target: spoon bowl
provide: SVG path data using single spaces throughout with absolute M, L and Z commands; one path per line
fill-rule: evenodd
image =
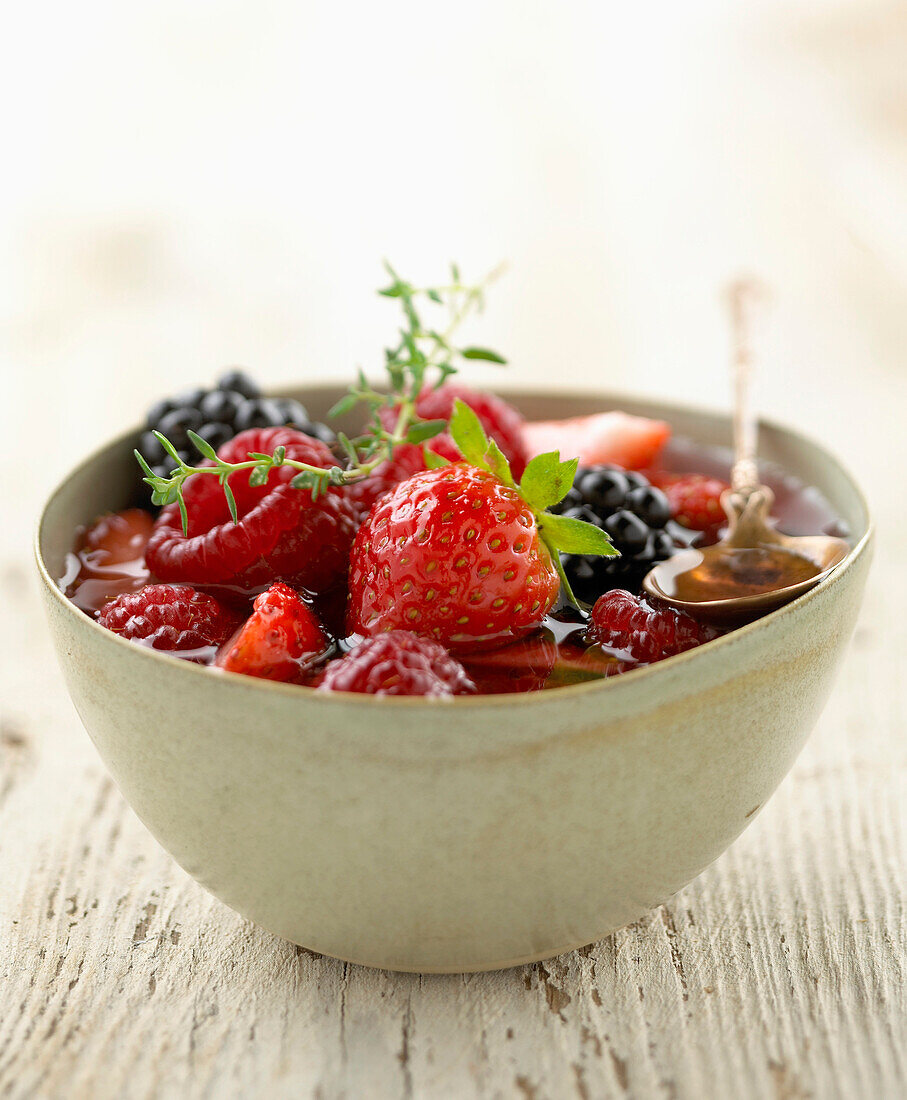
M 714 546 L 688 549 L 657 565 L 644 577 L 643 586 L 648 594 L 681 610 L 717 624 L 732 625 L 752 619 L 784 605 L 814 587 L 845 559 L 852 548 L 844 539 L 826 535 L 786 536 L 776 531 L 767 519 L 774 497 L 765 485 L 743 492 L 727 491 L 721 499 L 730 520 L 730 532 L 726 538 Z

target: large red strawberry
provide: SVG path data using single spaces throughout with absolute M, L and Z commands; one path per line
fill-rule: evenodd
M 229 585 L 251 590 L 279 579 L 318 594 L 343 580 L 357 520 L 355 510 L 342 489 L 328 489 L 313 500 L 312 491 L 294 488 L 290 483 L 297 470 L 282 465 L 271 472 L 265 485 L 252 484 L 249 471 L 234 472 L 228 480 L 237 505 L 238 521 L 234 523 L 222 488 L 214 476 L 194 475 L 183 487 L 189 531 L 184 532 L 179 507 L 173 503 L 162 510 L 146 550 L 146 562 L 157 579 L 205 585 Z M 284 446 L 287 457 L 323 468 L 334 466 L 336 460 L 326 445 L 290 428 L 246 430 L 220 448 L 217 456 L 227 463 L 243 462 L 251 452 L 271 453 Z
M 215 664 L 224 670 L 263 678 L 287 682 L 300 680 L 315 660 L 327 650 L 328 642 L 313 612 L 294 590 L 279 581 L 255 599 L 251 615 L 217 657 Z
M 564 496 L 572 483 L 576 462 L 561 463 L 557 455 L 542 455 L 527 469 L 519 490 L 498 447 L 488 440 L 474 411 L 457 401 L 451 421 L 452 439 L 469 461 L 418 473 L 378 502 L 357 534 L 351 557 L 349 619 L 350 631 L 370 635 L 402 628 L 428 636 L 455 650 L 494 647 L 521 638 L 537 627 L 557 598 L 561 576 L 557 551 L 582 545 L 587 553 L 613 553 L 605 534 L 589 524 L 544 512 Z

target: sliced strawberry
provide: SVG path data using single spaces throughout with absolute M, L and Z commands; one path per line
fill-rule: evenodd
M 216 666 L 228 671 L 285 682 L 300 681 L 316 659 L 327 651 L 328 643 L 320 625 L 309 607 L 291 587 L 279 581 L 255 599 L 251 616 L 222 650 L 215 662 Z
M 667 422 L 629 415 L 618 410 L 558 421 L 532 422 L 526 423 L 523 428 L 524 439 L 531 455 L 559 450 L 563 459 L 578 457 L 581 465 L 615 464 L 628 469 L 640 469 L 653 465 L 671 434 L 671 429 Z

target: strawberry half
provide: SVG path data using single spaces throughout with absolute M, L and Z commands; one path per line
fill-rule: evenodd
M 508 463 L 494 441 L 489 441 L 475 412 L 458 400 L 450 421 L 451 437 L 468 462 L 442 465 L 411 477 L 378 502 L 359 531 L 352 550 L 348 626 L 351 633 L 374 635 L 399 628 L 434 638 L 453 650 L 492 648 L 520 639 L 536 628 L 555 602 L 562 582 L 572 599 L 557 551 L 602 554 L 615 553 L 605 533 L 589 524 L 544 511 L 560 500 L 572 485 L 577 461 L 562 463 L 558 454 L 540 455 L 528 465 L 519 488 L 515 485 Z
M 329 645 L 320 625 L 309 607 L 291 587 L 279 581 L 255 599 L 251 616 L 224 647 L 214 662 L 216 667 L 233 672 L 285 682 L 299 681 L 317 658 L 326 652 Z
M 558 421 L 530 422 L 523 425 L 523 436 L 530 453 L 535 454 L 559 448 L 578 455 L 581 466 L 616 464 L 626 469 L 643 469 L 654 464 L 671 434 L 670 426 L 666 422 L 627 414 L 620 411 L 612 411 Z

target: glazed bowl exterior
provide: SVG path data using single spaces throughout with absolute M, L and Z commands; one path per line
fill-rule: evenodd
M 201 669 L 120 639 L 77 610 L 55 585 L 77 526 L 129 502 L 134 478 L 131 435 L 109 445 L 82 464 L 52 495 L 40 520 L 36 547 L 43 594 L 60 663 L 81 719 L 125 797 L 156 838 L 194 878 L 224 902 L 267 929 L 316 951 L 376 967 L 430 972 L 492 969 L 540 959 L 596 940 L 670 897 L 713 861 L 753 819 L 791 766 L 825 702 L 858 612 L 871 554 L 871 524 L 860 491 L 838 461 L 794 432 L 765 424 L 761 453 L 823 492 L 853 530 L 855 551 L 827 580 L 796 602 L 707 646 L 621 677 L 532 694 L 434 700 L 337 695 Z M 563 395 L 518 393 L 508 395 L 531 418 L 562 417 L 615 407 L 670 420 L 676 431 L 706 443 L 728 443 L 729 421 L 715 414 L 597 394 Z M 293 393 L 322 417 L 338 391 L 323 386 Z

